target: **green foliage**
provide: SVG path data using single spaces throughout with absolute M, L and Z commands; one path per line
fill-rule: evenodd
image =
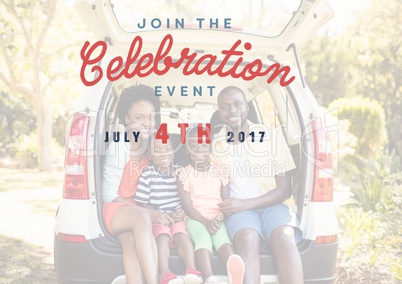
M 93 36 L 75 10 L 71 7 L 67 7 L 60 1 L 55 0 L 39 1 L 15 0 L 0 1 L 0 90 L 6 99 L 1 105 L 0 122 L 5 122 L 7 128 L 0 129 L 0 146 L 5 145 L 0 152 L 2 156 L 11 154 L 16 138 L 28 133 L 36 128 L 41 131 L 39 146 L 39 150 L 36 154 L 40 156 L 39 163 L 40 170 L 46 170 L 51 168 L 52 140 L 52 131 L 60 144 L 64 144 L 64 133 L 65 123 L 72 112 L 72 104 L 82 91 L 83 85 L 77 83 L 78 66 L 80 65 L 80 49 L 85 40 L 93 41 Z M 35 160 L 34 151 L 28 147 L 20 140 L 17 149 L 24 148 L 24 151 L 18 150 L 27 160 Z M 51 120 L 57 120 L 54 125 Z
M 402 259 L 400 258 L 398 259 L 389 261 L 390 269 L 391 267 L 392 276 L 395 281 L 402 281 Z
M 392 194 L 393 187 L 402 184 L 402 180 L 398 180 L 398 177 L 402 179 L 401 170 L 401 159 L 393 151 L 390 155 L 384 154 L 376 160 L 368 159 L 362 157 L 358 159 L 359 163 L 363 166 L 360 167 L 360 185 L 352 187 L 352 193 L 354 194 L 354 198 L 358 203 L 358 204 L 365 212 L 369 211 L 376 212 L 388 212 L 395 202 L 393 200 L 394 196 L 398 196 L 398 194 Z
M 310 88 L 320 104 L 327 107 L 331 101 L 341 97 L 345 97 L 353 95 L 353 94 L 348 93 L 352 80 L 350 70 L 344 66 L 348 66 L 353 59 L 349 49 L 342 38 L 329 37 L 327 34 L 319 37 L 316 37 L 307 44 L 304 48 L 303 62 L 304 66 L 306 83 Z
M 354 50 L 356 57 L 354 67 L 359 74 L 359 78 L 354 88 L 357 94 L 364 96 L 373 98 L 381 102 L 386 112 L 386 125 L 388 132 L 390 149 L 396 149 L 398 155 L 402 156 L 402 127 L 399 126 L 402 124 L 402 81 L 400 80 L 402 72 L 402 27 L 401 23 L 402 13 L 401 4 L 400 0 L 388 0 L 385 6 L 383 1 L 373 1 L 370 9 L 357 17 L 359 20 L 352 24 L 350 28 L 348 37 L 354 38 L 351 42 L 351 49 Z
M 377 207 L 380 203 L 384 197 L 382 195 L 384 186 L 382 180 L 378 178 L 375 178 L 370 180 L 362 182 L 362 187 L 352 188 L 352 193 L 354 193 L 354 197 L 365 212 L 369 211 L 373 211 L 373 212 L 377 211 Z
M 402 156 L 402 111 L 402 80 L 400 80 L 402 72 L 402 27 L 401 23 L 402 13 L 400 0 L 390 0 L 385 3 L 384 1 L 371 1 L 371 7 L 357 14 L 354 21 L 350 24 L 347 30 L 341 34 L 331 37 L 324 35 L 317 37 L 304 47 L 304 56 L 306 81 L 321 104 L 325 106 L 334 99 L 342 97 L 368 97 L 379 101 L 385 112 L 385 122 L 383 126 L 388 131 L 388 150 L 396 149 L 397 155 Z
M 399 252 L 399 254 L 396 253 L 391 256 L 393 256 L 389 261 L 392 276 L 395 282 L 402 281 L 402 261 L 400 251 L 401 251 L 402 243 L 401 231 L 402 225 L 402 172 L 398 172 L 388 176 L 384 179 L 385 190 L 389 192 L 390 197 L 391 201 L 389 205 L 389 209 L 386 214 L 382 214 L 382 220 L 387 224 L 387 228 L 388 236 L 386 241 L 389 246 L 389 250 L 393 252 Z
M 402 180 L 398 180 L 397 177 L 402 178 L 401 171 L 401 159 L 393 151 L 390 155 L 384 154 L 376 160 L 363 158 L 360 158 L 359 161 L 362 166 L 360 169 L 360 185 L 352 187 L 353 198 L 358 202 L 358 206 L 362 208 L 365 212 L 369 211 L 376 212 L 388 212 L 392 207 L 395 202 L 393 200 L 394 196 L 399 196 L 391 193 L 393 190 L 393 186 L 398 186 L 398 184 L 402 184 Z
M 15 141 L 19 136 L 30 132 L 35 129 L 35 119 L 30 110 L 29 103 L 25 101 L 20 97 L 12 95 L 3 91 L 0 91 L 0 120 L 1 124 L 0 129 L 0 156 L 7 156 L 13 153 L 11 150 Z
M 401 171 L 402 143 L 402 79 L 402 27 L 401 23 L 402 13 L 400 0 L 389 1 L 371 1 L 371 7 L 355 16 L 354 21 L 345 32 L 334 37 L 326 35 L 318 37 L 305 46 L 303 58 L 307 83 L 320 103 L 325 106 L 335 99 L 342 98 L 344 107 L 352 110 L 340 114 L 340 119 L 347 118 L 350 122 L 349 131 L 359 139 L 354 153 L 349 151 L 347 155 L 342 155 L 345 144 L 339 142 L 340 174 L 344 173 L 356 181 L 361 181 L 361 185 L 353 189 L 357 203 L 347 208 L 342 207 L 338 219 L 348 235 L 339 241 L 347 244 L 339 248 L 349 256 L 354 256 L 344 260 L 351 274 L 356 270 L 368 268 L 364 275 L 370 275 L 370 271 L 377 270 L 381 280 L 385 283 L 391 283 L 391 275 L 394 282 L 400 282 L 402 278 L 401 252 L 402 242 L 401 238 L 402 218 L 402 175 Z M 365 97 L 375 100 L 373 107 L 364 107 L 368 102 L 353 97 Z M 362 283 L 362 274 L 350 281 Z M 339 140 L 345 135 L 339 131 Z M 382 146 L 388 146 L 384 152 Z M 382 132 L 387 130 L 387 136 Z M 381 105 L 382 111 L 377 105 Z
M 388 259 L 387 266 L 389 270 L 389 275 L 392 273 L 394 280 L 400 280 L 401 274 L 400 251 L 402 244 L 402 239 L 400 235 L 400 229 L 402 226 L 402 173 L 400 172 L 388 176 L 382 180 L 376 179 L 366 183 L 365 189 L 366 193 L 358 193 L 364 195 L 358 199 L 358 203 L 352 206 L 345 207 L 341 207 L 338 213 L 338 218 L 341 225 L 347 233 L 346 243 L 342 248 L 349 257 L 353 256 L 356 259 L 364 259 L 366 265 L 375 265 L 381 262 L 384 266 L 384 260 Z M 387 257 L 381 257 L 386 253 Z M 376 200 L 377 204 L 373 204 Z
M 376 246 L 376 239 L 382 234 L 384 234 L 384 230 L 381 227 L 380 221 L 378 215 L 371 212 L 366 212 L 357 208 L 349 208 L 341 212 L 340 221 L 342 225 L 346 230 L 348 234 L 349 238 L 349 242 L 347 246 L 346 253 L 350 256 L 354 255 L 355 250 L 362 246 L 371 247 Z
M 365 158 L 361 158 L 361 160 L 364 164 L 365 171 L 363 176 L 362 174 L 362 178 L 366 176 L 373 177 L 379 177 L 382 179 L 395 174 L 401 173 L 402 169 L 401 164 L 401 158 L 396 155 L 396 151 L 394 149 L 390 154 L 386 154 L 386 153 L 379 157 L 375 160 Z
M 16 157 L 19 161 L 23 167 L 31 168 L 36 167 L 37 167 L 38 163 L 38 155 L 37 157 L 38 149 L 38 141 L 37 136 L 34 132 L 30 134 L 21 136 L 15 144 L 16 156 Z
M 38 166 L 38 132 L 31 132 L 33 133 L 22 135 L 20 136 L 15 143 L 13 151 L 16 153 L 15 155 L 18 161 L 18 166 L 25 168 L 34 168 Z M 53 137 L 52 142 L 52 151 L 54 151 L 53 162 L 57 164 L 62 162 L 63 156 L 63 150 L 57 141 Z
M 401 219 L 402 213 L 402 172 L 388 176 L 384 179 L 385 191 L 387 191 L 389 195 L 390 201 L 388 205 L 388 209 L 383 219 L 390 224 L 389 229 L 389 233 L 399 236 L 399 250 L 402 245 L 402 240 L 400 236 L 400 230 L 402 227 L 402 217 Z
M 331 102 L 329 107 L 332 109 L 338 109 L 339 113 L 340 119 L 348 119 L 350 122 L 350 126 L 349 131 L 358 139 L 356 149 L 356 154 L 363 157 L 373 157 L 378 156 L 381 152 L 384 141 L 386 141 L 386 134 L 384 130 L 384 112 L 380 104 L 374 100 L 366 98 L 341 98 Z

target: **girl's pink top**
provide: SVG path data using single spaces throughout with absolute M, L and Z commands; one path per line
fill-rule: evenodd
M 191 199 L 193 207 L 199 211 L 203 216 L 209 219 L 213 219 L 220 211 L 218 204 L 222 202 L 221 195 L 221 188 L 226 185 L 229 181 L 228 175 L 222 172 L 218 166 L 212 163 L 208 170 L 204 172 L 195 170 L 191 165 L 189 165 L 176 171 L 175 174 L 178 180 L 180 180 L 183 184 L 183 189 L 188 192 Z

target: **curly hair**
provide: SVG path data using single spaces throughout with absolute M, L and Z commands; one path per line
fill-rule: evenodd
M 133 104 L 140 101 L 146 101 L 150 103 L 154 106 L 155 111 L 156 127 L 160 126 L 160 102 L 159 97 L 154 96 L 154 90 L 150 87 L 146 85 L 140 84 L 136 84 L 138 85 L 131 86 L 124 89 L 123 90 L 118 101 L 116 109 L 117 114 L 121 123 L 125 124 L 125 117 L 128 113 Z

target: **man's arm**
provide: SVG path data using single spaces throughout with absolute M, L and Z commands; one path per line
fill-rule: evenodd
M 287 176 L 275 176 L 276 183 L 277 187 L 261 196 L 255 198 L 245 199 L 236 199 L 230 198 L 224 201 L 219 205 L 223 213 L 229 215 L 242 211 L 251 210 L 253 209 L 264 208 L 278 204 L 279 204 L 291 197 L 291 190 L 290 181 Z

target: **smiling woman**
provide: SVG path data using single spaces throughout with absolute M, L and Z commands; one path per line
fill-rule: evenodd
M 130 150 L 130 157 L 124 157 L 127 162 L 123 167 L 119 167 L 119 156 L 114 153 L 108 152 L 103 172 L 102 195 L 104 204 L 103 209 L 103 220 L 109 233 L 119 239 L 123 252 L 123 261 L 127 278 L 129 283 L 141 283 L 143 278 L 149 283 L 157 283 L 157 268 L 154 264 L 158 261 L 155 241 L 152 237 L 152 230 L 151 219 L 155 222 L 161 222 L 165 220 L 143 208 L 136 206 L 133 197 L 136 193 L 140 171 L 148 165 L 148 160 L 143 146 L 147 147 L 147 140 L 156 126 L 155 113 L 159 113 L 160 105 L 158 98 L 152 96 L 153 90 L 149 86 L 141 85 L 136 85 L 123 89 L 117 107 L 120 122 L 125 125 L 126 130 L 133 130 L 138 136 L 136 140 L 131 140 L 127 143 Z M 125 145 L 123 141 L 118 145 Z

